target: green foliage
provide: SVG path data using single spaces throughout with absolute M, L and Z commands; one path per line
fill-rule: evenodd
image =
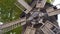
M 47 0 L 47 3 L 50 3 L 54 1 L 55 0 Z

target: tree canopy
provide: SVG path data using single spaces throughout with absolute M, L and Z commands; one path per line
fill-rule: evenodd
M 54 2 L 54 0 L 47 0 L 47 4 L 48 3 Z

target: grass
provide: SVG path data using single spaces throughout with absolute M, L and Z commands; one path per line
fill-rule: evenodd
M 17 7 L 16 7 L 14 3 L 18 0 L 0 0 L 0 14 L 1 12 L 0 17 L 0 21 L 3 22 L 7 22 L 12 21 L 19 18 L 20 15 L 22 11 Z M 28 3 L 30 3 L 32 1 L 30 0 L 24 0 Z
M 18 0 L 0 0 L 0 22 L 6 23 L 7 22 L 12 21 L 18 19 L 19 19 L 20 15 L 22 12 L 19 8 L 14 5 L 14 3 Z M 15 31 L 15 34 L 21 34 L 22 28 L 23 27 L 19 27 L 15 29 L 5 33 L 6 34 L 10 34 L 11 32 L 14 33 Z M 30 0 L 24 0 L 28 3 L 30 3 L 32 1 Z
M 19 18 L 20 15 L 22 11 L 17 7 L 13 4 L 17 1 L 15 0 L 11 1 L 13 0 L 0 0 L 0 10 L 1 8 L 0 13 L 1 11 L 0 17 L 1 17 L 0 21 L 5 22 L 14 20 Z
M 17 27 L 17 28 L 5 33 L 3 34 L 12 34 L 10 33 L 15 34 L 13 33 L 17 34 L 21 34 L 22 30 L 22 29 L 21 25 L 20 27 Z

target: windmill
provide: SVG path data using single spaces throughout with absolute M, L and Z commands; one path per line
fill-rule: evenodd
M 57 14 L 59 14 L 60 13 L 60 9 L 56 9 L 56 7 L 52 5 L 48 4 L 50 3 L 45 3 L 48 1 L 46 0 L 34 0 L 31 5 L 30 5 L 23 0 L 17 0 L 19 1 L 14 4 L 23 11 L 20 17 L 21 18 L 15 21 L 9 22 L 11 23 L 4 24 L 1 26 L 0 27 L 0 34 L 4 34 L 4 33 L 14 29 L 20 26 L 23 26 L 23 29 L 22 34 L 59 34 L 60 32 L 60 31 L 57 21 Z M 20 7 L 19 6 L 20 3 L 25 9 L 24 10 Z

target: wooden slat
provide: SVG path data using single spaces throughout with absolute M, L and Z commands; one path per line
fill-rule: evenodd
M 56 9 L 55 8 L 55 11 L 53 7 L 50 7 L 46 9 L 48 16 L 52 16 L 55 15 L 60 14 L 60 10 Z
M 25 31 L 24 34 L 35 34 L 36 29 L 28 26 Z
M 2 25 L 0 28 L 1 29 L 11 26 L 15 24 L 20 23 L 26 20 L 26 18 L 22 18 L 24 19 L 19 19 L 15 21 Z
M 27 10 L 26 14 L 27 13 L 33 8 L 27 4 L 24 0 L 18 0 L 19 3 L 27 9 Z

